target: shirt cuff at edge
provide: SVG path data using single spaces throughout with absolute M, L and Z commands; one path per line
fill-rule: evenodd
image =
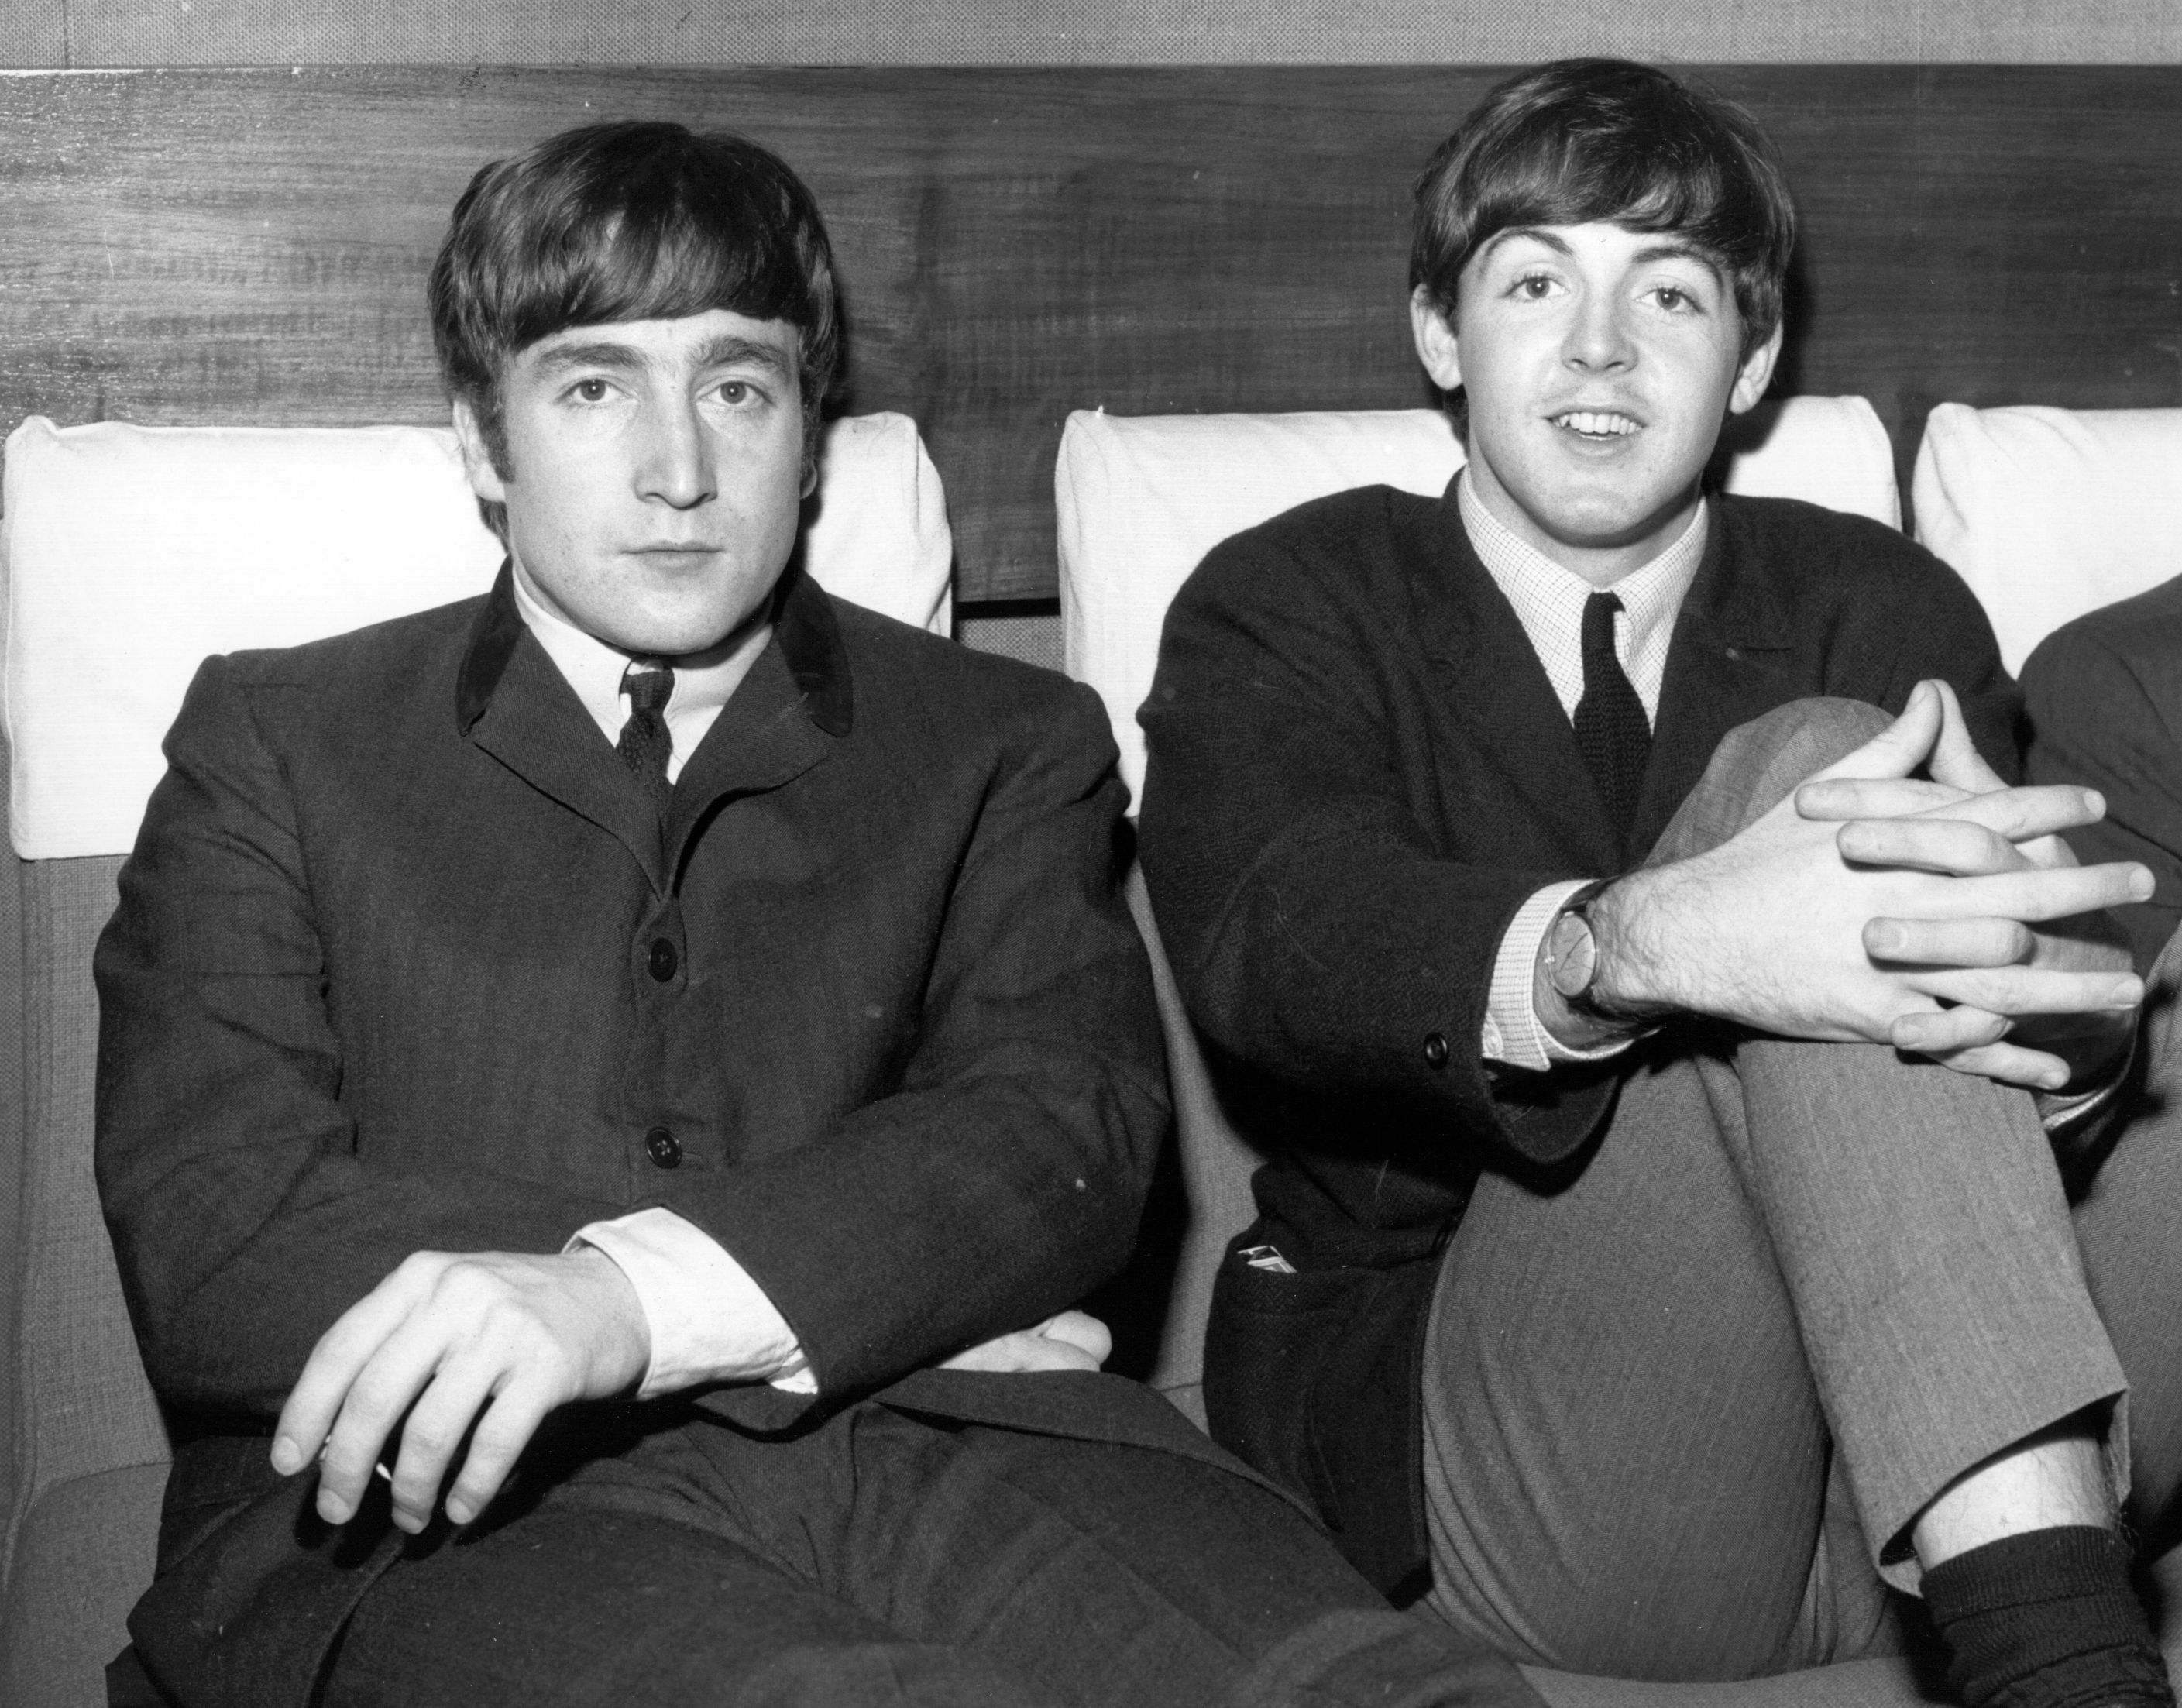
M 762 1380 L 786 1391 L 811 1395 L 817 1386 L 795 1336 L 779 1312 L 745 1268 L 704 1231 L 670 1210 L 655 1207 L 588 1224 L 573 1234 L 563 1251 L 587 1244 L 601 1251 L 621 1268 L 636 1291 L 651 1334 L 651 1361 L 636 1397 L 646 1400 L 704 1384 Z
M 1633 1039 L 1621 1039 L 1587 1051 L 1571 1048 L 1553 1036 L 1537 1015 L 1533 999 L 1536 961 L 1548 927 L 1566 901 L 1589 880 L 1576 879 L 1545 886 L 1526 901 L 1505 931 L 1495 962 L 1480 1047 L 1486 1060 L 1532 1071 L 1546 1071 L 1556 1062 L 1601 1061 L 1627 1050 Z

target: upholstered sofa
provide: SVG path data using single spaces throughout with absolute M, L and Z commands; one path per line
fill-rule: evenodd
M 33 419 L 8 441 L 4 510 L 6 705 L 15 881 L 0 884 L 0 938 L 19 958 L 20 980 L 0 982 L 0 1688 L 8 1708 L 86 1708 L 103 1700 L 100 1669 L 126 1639 L 122 1619 L 149 1576 L 167 1437 L 136 1354 L 90 1176 L 95 1012 L 88 962 L 144 799 L 160 768 L 156 744 L 198 658 L 208 652 L 296 640 L 479 591 L 498 554 L 478 524 L 445 435 L 413 428 L 278 433 L 55 428 Z M 1105 695 L 1133 787 L 1143 765 L 1133 713 L 1146 687 L 1165 604 L 1203 550 L 1225 535 L 1318 493 L 1374 480 L 1437 491 L 1460 460 L 1444 420 L 1427 412 L 1257 417 L 1071 418 L 1056 474 L 1063 624 L 1069 668 Z M 2065 618 L 2182 572 L 2182 413 L 1941 408 L 1927 427 L 1911 495 L 1919 535 L 1962 571 L 1988 607 L 2011 664 Z M 894 416 L 838 423 L 806 550 L 814 574 L 837 592 L 940 631 L 948 624 L 948 530 L 938 480 L 910 423 Z M 1246 1215 L 1249 1148 L 1223 1122 L 1162 966 L 1159 968 L 1192 1216 L 1153 1378 L 1193 1417 L 1211 1264 Z M 1809 497 L 1900 524 L 1893 446 L 1861 399 L 1804 399 L 1745 427 L 1720 471 L 1733 489 Z M 1702 1699 L 1715 1691 L 1541 1677 L 1557 1703 L 1622 1705 Z M 1882 1669 L 1855 1688 L 1872 1702 L 1912 1700 L 1907 1675 Z M 1792 1680 L 1764 1700 L 1801 1700 Z

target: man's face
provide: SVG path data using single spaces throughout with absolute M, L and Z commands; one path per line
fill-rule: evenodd
M 700 651 L 728 636 L 761 607 L 795 545 L 803 483 L 803 426 L 795 329 L 717 308 L 695 316 L 570 328 L 528 346 L 507 362 L 500 378 L 508 473 L 496 470 L 473 413 L 459 402 L 454 413 L 471 484 L 480 497 L 506 504 L 510 553 L 541 604 L 573 625 L 626 652 L 675 656 Z
M 1779 346 L 1779 331 L 1747 358 L 1731 284 L 1713 260 L 1674 235 L 1633 231 L 1610 223 L 1509 229 L 1495 235 L 1465 266 L 1452 326 L 1421 289 L 1412 303 L 1419 356 L 1442 388 L 1464 385 L 1469 410 L 1468 453 L 1476 494 L 1500 521 L 1552 558 L 1601 587 L 1642 565 L 1674 539 L 1697 502 L 1697 484 L 1727 414 L 1747 409 L 1763 396 Z

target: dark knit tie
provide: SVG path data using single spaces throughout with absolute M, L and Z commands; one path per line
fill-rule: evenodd
M 1614 646 L 1614 614 L 1623 607 L 1618 597 L 1607 592 L 1590 595 L 1584 611 L 1581 636 L 1585 688 L 1572 719 L 1579 748 L 1607 803 L 1617 832 L 1625 842 L 1632 824 L 1651 744 L 1651 731 L 1642 703 L 1617 659 Z
M 630 662 L 622 679 L 622 690 L 630 699 L 631 713 L 620 731 L 617 749 L 624 762 L 664 815 L 672 793 L 667 769 L 673 744 L 662 714 L 673 690 L 674 674 L 671 667 L 657 660 L 640 659 Z

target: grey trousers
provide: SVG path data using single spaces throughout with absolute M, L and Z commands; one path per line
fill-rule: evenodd
M 2071 1217 L 2049 1140 L 2027 1095 L 1872 1046 L 1785 1042 L 1725 1027 L 1652 1051 L 1630 1079 L 1607 1134 L 1570 1178 L 1528 1182 L 1488 1174 L 1448 1251 L 1428 1329 L 1425 1457 L 1435 1578 L 1430 1608 L 1449 1625 L 1523 1662 L 1639 1679 L 1742 1679 L 1898 1649 L 1903 1631 L 1885 1583 L 1913 1584 L 1902 1532 L 1962 1471 L 2046 1426 L 2093 1407 L 2110 1422 L 2108 1459 L 2140 1528 L 2158 1522 L 2181 1473 L 2182 1117 L 2154 1111 L 2134 1126 Z M 1822 701 L 1786 708 L 1732 734 L 1653 857 L 1675 859 L 1714 845 L 1885 722 L 1870 707 Z

